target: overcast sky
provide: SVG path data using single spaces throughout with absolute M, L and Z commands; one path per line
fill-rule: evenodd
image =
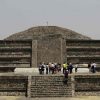
M 38 26 L 46 25 L 47 20 L 48 22 L 48 24 L 54 26 L 58 26 L 70 29 L 80 33 L 84 35 L 86 35 L 94 39 L 100 39 L 100 0 L 0 0 L 0 39 L 2 39 L 14 33 L 22 31 L 27 29 L 31 27 Z

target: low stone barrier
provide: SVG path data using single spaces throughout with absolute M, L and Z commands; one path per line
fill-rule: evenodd
M 13 76 L 0 76 L 0 96 L 27 96 L 27 83 L 28 85 L 27 81 L 28 77 L 26 76 L 17 76 L 11 75 Z
M 93 74 L 95 75 L 76 75 L 75 78 L 75 95 L 78 96 L 100 96 L 100 75 L 97 75 Z
M 64 97 L 81 96 L 100 96 L 100 75 L 97 73 L 93 74 L 73 74 L 69 75 L 68 81 L 68 85 L 63 82 L 64 81 L 64 77 L 63 74 L 44 75 L 30 75 L 26 76 L 20 75 L 0 75 L 0 96 L 26 96 L 31 98 L 38 97 Z

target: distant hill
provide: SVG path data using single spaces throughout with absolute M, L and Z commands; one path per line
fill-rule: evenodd
M 91 39 L 91 38 L 78 33 L 73 31 L 69 29 L 64 28 L 56 26 L 39 26 L 37 27 L 33 27 L 21 32 L 13 34 L 5 39 L 8 40 L 34 40 L 43 39 L 47 38 L 45 39 L 52 38 L 59 38 L 62 37 L 60 38 L 71 39 L 80 39 L 87 40 Z

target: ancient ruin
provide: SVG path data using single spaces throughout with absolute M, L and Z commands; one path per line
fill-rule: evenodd
M 98 72 L 99 72 L 100 56 L 100 40 L 94 40 L 86 36 L 80 34 L 71 30 L 55 26 L 40 26 L 38 27 L 34 27 L 22 32 L 16 33 L 10 36 L 3 40 L 0 40 L 0 72 L 3 74 L 0 74 L 0 95 L 7 96 L 17 96 L 38 97 L 63 97 L 85 95 L 99 95 L 100 97 L 100 88 L 99 83 L 100 75 L 98 74 L 89 74 L 79 75 L 81 74 L 69 75 L 69 77 L 68 86 L 64 85 L 63 82 L 63 74 L 57 75 L 34 75 L 34 73 L 28 74 L 15 74 L 14 71 L 17 68 L 29 68 L 27 69 L 33 68 L 37 68 L 38 64 L 41 62 L 46 62 L 44 63 L 52 62 L 56 62 L 62 64 L 65 62 L 70 62 L 74 64 L 76 63 L 83 64 L 88 64 L 89 62 L 93 62 L 97 63 Z

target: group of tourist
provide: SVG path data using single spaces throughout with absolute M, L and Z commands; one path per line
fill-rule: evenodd
M 39 70 L 39 74 L 55 74 L 61 72 L 61 68 L 62 70 L 63 75 L 67 69 L 68 73 L 72 74 L 71 73 L 73 72 L 73 68 L 75 68 L 75 73 L 76 73 L 79 65 L 78 64 L 74 64 L 74 65 L 71 63 L 65 63 L 61 65 L 62 64 L 56 63 L 50 63 L 52 62 L 45 64 L 47 63 L 42 62 L 44 63 L 40 63 L 38 68 Z M 88 64 L 89 72 L 95 73 L 96 71 L 96 64 L 94 63 L 90 63 Z
M 72 63 L 64 63 L 61 67 L 61 64 L 57 63 L 47 63 L 47 64 L 43 62 L 44 63 L 40 63 L 39 65 L 39 69 L 38 67 L 39 71 L 39 74 L 55 74 L 59 72 L 61 72 L 61 68 L 63 68 L 63 75 L 67 69 L 69 74 L 70 73 L 71 75 L 73 68 L 73 67 Z
M 61 64 L 57 63 L 47 63 L 47 64 L 43 62 L 44 63 L 40 63 L 39 66 L 39 74 L 44 74 L 45 71 L 45 74 L 51 74 L 49 73 L 54 74 L 61 71 Z

